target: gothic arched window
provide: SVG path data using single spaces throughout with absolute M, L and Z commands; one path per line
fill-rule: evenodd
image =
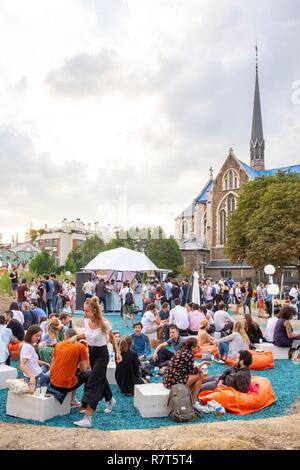
M 237 189 L 239 186 L 239 177 L 236 171 L 232 169 L 231 169 L 224 175 L 223 182 L 223 190 Z
M 182 226 L 182 238 L 185 239 L 188 237 L 189 230 L 188 223 L 185 221 L 183 221 Z
M 224 245 L 226 241 L 226 213 L 225 209 L 221 209 L 219 213 L 219 227 L 220 231 L 219 232 L 219 241 L 220 245 Z
M 235 196 L 233 194 L 229 194 L 227 202 L 228 214 L 235 211 L 236 209 L 236 203 Z
M 228 177 L 229 185 L 229 189 L 234 189 L 233 186 L 233 172 L 231 171 L 229 171 Z
M 204 231 L 204 235 L 206 235 L 207 231 L 207 215 L 205 212 L 203 222 Z

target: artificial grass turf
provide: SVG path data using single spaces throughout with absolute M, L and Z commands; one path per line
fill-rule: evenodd
M 275 395 L 277 396 L 277 402 L 270 406 L 260 411 L 244 416 L 238 416 L 228 413 L 217 419 L 213 414 L 202 414 L 198 420 L 190 423 L 185 423 L 185 425 L 193 424 L 197 422 L 202 423 L 213 422 L 219 420 L 225 421 L 230 420 L 249 420 L 267 418 L 286 415 L 287 411 L 296 401 L 300 394 L 300 364 L 294 364 L 292 361 L 284 360 L 275 361 L 275 369 L 260 371 L 252 371 L 252 376 L 261 376 L 266 377 L 271 381 Z M 93 421 L 93 428 L 98 429 L 107 430 L 136 429 L 157 428 L 162 426 L 175 425 L 179 425 L 167 417 L 161 418 L 142 418 L 137 410 L 133 405 L 133 398 L 123 396 L 116 385 L 111 386 L 113 394 L 117 401 L 117 404 L 110 415 L 103 413 L 105 403 L 100 403 L 100 410 L 94 414 Z M 73 409 L 69 415 L 54 418 L 43 423 L 45 426 L 73 427 L 73 421 L 80 420 L 82 416 L 77 409 Z M 0 391 L 0 421 L 14 423 L 23 423 L 39 425 L 40 423 L 7 416 L 5 412 L 7 392 L 7 389 Z M 118 330 L 123 335 L 132 333 L 131 325 L 126 328 L 122 325 L 120 317 L 116 315 L 108 316 L 114 330 Z M 226 366 L 213 363 L 209 368 L 209 375 L 221 373 Z M 80 399 L 83 392 L 83 386 L 77 391 L 77 398 Z M 16 362 L 11 365 L 17 367 Z M 151 379 L 156 382 L 159 379 Z

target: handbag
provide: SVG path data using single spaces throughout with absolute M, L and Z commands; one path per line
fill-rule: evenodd
M 26 382 L 22 379 L 7 379 L 6 382 L 10 391 L 13 393 L 18 394 L 25 394 L 29 392 L 30 390 L 28 383 Z

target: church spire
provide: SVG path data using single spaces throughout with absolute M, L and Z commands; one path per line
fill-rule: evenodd
M 255 87 L 254 102 L 252 123 L 252 127 L 250 147 L 250 163 L 253 168 L 257 170 L 264 170 L 265 168 L 264 156 L 265 144 L 263 132 L 260 96 L 258 74 L 258 48 L 256 43 L 255 50 L 256 48 L 256 76 Z

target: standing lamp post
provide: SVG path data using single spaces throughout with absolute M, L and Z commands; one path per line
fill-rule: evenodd
M 272 316 L 274 316 L 274 295 L 278 295 L 279 291 L 280 290 L 278 285 L 273 283 L 273 275 L 275 272 L 275 267 L 272 265 L 266 265 L 264 269 L 265 275 L 266 273 L 269 277 L 269 285 L 267 289 L 268 294 L 272 295 Z

